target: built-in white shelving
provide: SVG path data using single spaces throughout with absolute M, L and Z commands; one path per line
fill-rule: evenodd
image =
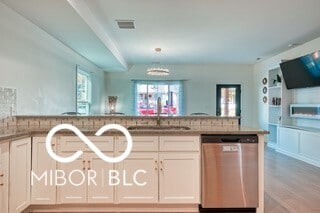
M 269 105 L 269 107 L 280 108 L 281 108 L 281 105 Z
M 274 87 L 269 87 L 269 91 L 275 91 L 273 90 L 277 91 L 275 90 L 280 90 L 282 86 L 272 86 Z
M 269 122 L 268 128 L 269 132 L 268 141 L 268 146 L 276 148 L 277 144 L 278 132 L 279 125 L 291 125 L 290 110 L 290 105 L 292 101 L 292 92 L 286 88 L 284 81 L 283 83 L 282 73 L 280 67 L 269 70 L 268 75 L 268 124 Z M 277 76 L 281 77 L 281 82 L 277 82 Z

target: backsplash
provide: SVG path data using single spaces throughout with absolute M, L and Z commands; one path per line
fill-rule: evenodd
M 8 133 L 13 133 L 16 131 L 49 131 L 53 127 L 59 124 L 66 123 L 71 124 L 82 130 L 97 130 L 106 124 L 119 124 L 125 127 L 144 125 L 156 125 L 156 117 L 121 116 L 15 116 L 0 120 L 0 129 L 4 130 Z M 234 130 L 238 129 L 238 118 L 225 117 L 189 116 L 183 116 L 179 117 L 161 117 L 161 126 L 168 126 L 172 125 L 177 126 L 187 126 L 194 130 Z
M 0 118 L 3 118 L 8 117 L 14 115 L 16 115 L 17 103 L 17 90 L 13 88 L 10 88 L 0 87 Z

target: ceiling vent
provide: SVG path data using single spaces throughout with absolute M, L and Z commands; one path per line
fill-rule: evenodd
M 117 23 L 120 29 L 135 29 L 134 20 L 116 20 Z

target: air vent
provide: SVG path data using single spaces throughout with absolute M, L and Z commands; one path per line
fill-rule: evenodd
M 120 29 L 135 29 L 134 20 L 116 20 L 117 23 Z

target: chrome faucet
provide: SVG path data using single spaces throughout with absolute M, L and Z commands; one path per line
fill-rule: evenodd
M 157 102 L 157 124 L 156 122 L 157 126 L 160 126 L 161 124 L 160 115 L 162 107 L 161 104 L 161 99 L 162 98 L 158 97 Z

